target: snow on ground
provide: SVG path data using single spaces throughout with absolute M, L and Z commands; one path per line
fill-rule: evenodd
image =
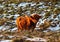
M 17 6 L 19 7 L 24 6 L 24 7 L 29 3 L 22 2 L 24 3 L 21 3 Z
M 36 42 L 47 42 L 47 40 L 42 38 L 36 37 L 32 38 L 26 38 L 26 40 L 28 40 Z M 12 40 L 1 40 L 0 42 L 12 42 Z
M 35 37 L 33 38 L 28 38 L 25 40 L 37 41 L 35 42 L 39 41 L 37 42 L 41 41 L 41 42 L 45 41 L 46 42 L 46 40 L 42 38 Z M 17 6 L 19 7 L 23 6 L 24 7 L 29 4 L 31 4 L 31 6 L 33 6 L 37 4 L 35 3 L 28 3 L 22 2 L 24 3 L 21 3 Z M 47 29 L 53 30 L 51 31 L 59 30 L 60 28 L 58 24 L 56 27 L 50 27 Z M 44 5 L 45 3 L 44 2 L 40 2 L 40 5 L 42 5 L 38 8 L 46 8 L 50 6 L 46 6 Z M 3 26 L 5 25 L 1 26 L 0 25 L 0 30 L 4 30 L 3 31 L 9 28 L 9 26 Z M 9 18 L 12 16 L 14 16 L 15 19 L 20 15 L 16 14 L 15 15 L 11 15 L 7 16 Z M 38 23 L 36 27 L 40 26 L 38 25 L 45 22 L 41 20 L 43 19 L 38 20 L 41 22 L 38 22 Z M 0 42 L 11 42 L 11 40 L 1 40 Z M 46 10 L 44 10 L 42 13 L 41 11 L 41 15 L 44 16 L 45 14 L 45 12 L 44 11 L 46 11 Z M 11 5 L 17 9 L 15 4 L 11 3 L 13 4 L 8 4 Z M 11 29 L 12 32 L 16 30 L 17 30 L 16 26 L 15 28 Z M 60 13 L 56 19 L 58 20 L 59 19 L 60 21 Z M 55 6 L 59 8 L 60 7 L 60 3 L 59 5 L 56 4 Z M 0 4 L 0 8 L 3 8 L 4 6 Z M 11 38 L 15 36 L 7 36 Z M 11 12 L 13 10 L 10 10 L 7 12 Z M 5 18 L 6 16 L 6 14 L 4 14 Z M 3 35 L 0 35 L 1 38 Z M 47 11 L 49 11 L 51 10 L 47 10 Z M 26 12 L 29 13 L 29 11 Z M 40 29 L 38 28 L 37 28 L 35 29 Z M 53 19 L 52 17 L 51 19 Z M 0 15 L 0 17 L 1 17 L 1 16 Z M 55 20 L 55 19 L 54 18 L 54 20 Z
M 47 42 L 47 40 L 42 38 L 36 37 L 32 38 L 28 38 L 25 40 L 28 40 L 36 42 Z
M 11 42 L 13 40 L 1 40 L 0 42 Z
M 53 31 L 59 30 L 60 28 L 58 24 L 56 27 L 49 27 L 48 29 L 52 30 Z

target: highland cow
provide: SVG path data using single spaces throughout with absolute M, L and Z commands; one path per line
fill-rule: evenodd
M 30 30 L 34 31 L 34 27 L 35 28 L 38 21 L 41 17 L 39 14 L 31 14 L 31 16 L 26 16 L 28 15 L 18 17 L 16 20 L 16 23 L 18 30 L 19 33 L 21 29 L 21 31 L 24 30 Z

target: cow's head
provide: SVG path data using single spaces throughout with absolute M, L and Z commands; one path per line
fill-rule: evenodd
M 38 14 L 31 14 L 31 17 L 37 20 L 38 20 L 42 17 Z

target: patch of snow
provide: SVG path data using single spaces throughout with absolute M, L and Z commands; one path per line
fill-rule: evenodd
M 8 36 L 9 38 L 13 38 L 15 36 Z
M 5 30 L 10 28 L 10 26 L 4 26 L 4 25 L 0 27 L 0 30 L 5 31 Z
M 17 6 L 19 7 L 23 6 L 24 7 L 29 3 L 22 2 L 24 3 L 21 3 Z
M 0 30 L 4 28 L 3 26 L 0 26 Z
M 57 17 L 60 22 L 60 13 Z
M 43 8 L 41 5 L 39 8 Z
M 43 2 L 38 3 L 41 5 L 46 4 Z
M 11 42 L 13 40 L 1 40 L 0 42 Z
M 5 27 L 1 30 L 3 31 L 10 28 L 10 26 L 3 26 Z
M 32 6 L 36 5 L 36 3 L 31 3 L 31 7 Z
M 38 8 L 48 8 L 50 6 L 45 6 L 43 5 Z
M 12 3 L 7 5 L 9 6 L 13 6 L 15 9 L 16 5 L 17 4 Z
M 57 4 L 54 6 L 60 8 L 60 4 Z
M 18 29 L 16 28 L 12 29 L 11 30 L 12 33 L 14 31 Z
M 48 32 L 50 30 L 45 30 L 42 32 Z
M 28 11 L 24 12 L 28 15 L 30 15 L 30 11 Z
M 29 38 L 25 39 L 28 40 L 38 42 L 47 42 L 47 40 L 42 38 L 35 37 L 33 38 Z
M 14 10 L 10 10 L 7 12 L 12 12 Z
M 43 10 L 41 13 L 42 17 L 43 16 L 46 14 Z
M 56 27 L 49 27 L 48 29 L 52 30 L 53 31 L 59 30 L 60 28 L 58 24 Z
M 5 6 L 0 4 L 0 8 L 5 8 L 3 7 Z
M 34 29 L 39 30 L 41 29 L 37 27 Z
M 18 14 L 13 15 L 16 17 L 20 15 Z

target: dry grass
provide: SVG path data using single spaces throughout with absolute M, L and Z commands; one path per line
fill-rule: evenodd
M 9 32 L 11 33 L 7 32 L 4 34 L 3 35 L 7 37 L 8 37 L 8 35 L 16 36 L 12 38 L 7 38 L 13 40 L 13 42 L 21 41 L 25 42 L 29 42 L 31 41 L 26 41 L 23 37 L 25 36 L 30 38 L 37 37 L 43 38 L 47 39 L 48 42 L 60 42 L 60 31 L 52 31 L 44 32 L 35 30 L 32 32 L 27 31 L 29 32 L 25 31 L 23 31 L 19 33 L 15 32 Z M 6 37 L 5 39 L 7 39 Z

